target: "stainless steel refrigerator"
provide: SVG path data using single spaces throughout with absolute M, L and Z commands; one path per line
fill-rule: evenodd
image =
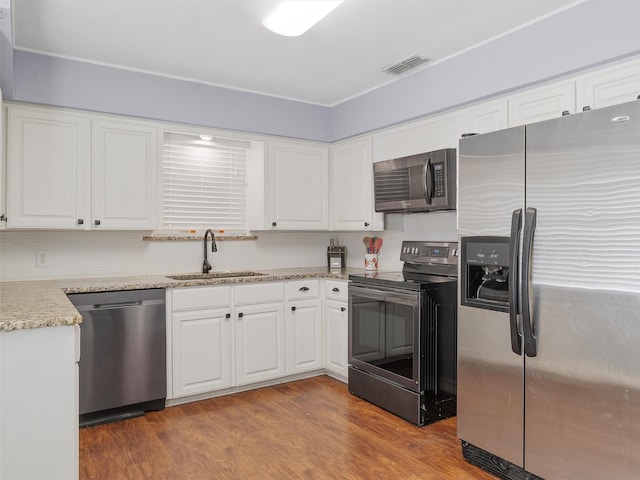
M 459 140 L 458 225 L 460 240 L 460 285 L 458 324 L 457 428 L 465 459 L 507 479 L 587 480 L 592 479 L 640 480 L 640 100 Z

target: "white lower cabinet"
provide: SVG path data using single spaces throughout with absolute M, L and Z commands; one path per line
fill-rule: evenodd
M 337 376 L 346 380 L 348 375 L 348 300 L 347 293 L 348 283 L 344 281 L 325 280 L 324 307 L 325 337 L 325 369 L 329 372 Z
M 232 369 L 231 286 L 213 286 L 176 289 L 171 292 L 172 363 L 172 383 L 173 397 L 179 397 L 232 387 Z
M 243 385 L 277 378 L 285 375 L 285 340 L 284 303 L 278 302 L 269 304 L 236 306 L 235 334 L 236 385 Z
M 169 398 L 187 397 L 276 379 L 290 375 L 326 370 L 345 380 L 347 376 L 347 281 L 336 280 L 305 279 L 283 282 L 260 282 L 236 285 L 201 286 L 167 289 L 168 324 L 170 329 L 169 352 Z
M 209 392 L 285 376 L 285 339 L 284 282 L 231 286 L 210 286 L 169 289 L 168 305 L 170 309 L 171 341 L 171 378 L 173 398 Z
M 65 480 L 78 479 L 78 421 L 79 417 L 78 390 L 79 327 L 71 325 L 0 332 L 0 425 L 0 479 L 32 479 Z
M 174 352 L 180 352 L 174 358 L 174 375 L 173 380 L 174 396 L 183 396 L 231 387 L 232 383 L 231 370 L 231 339 L 230 316 L 228 307 L 220 309 L 207 309 L 185 312 L 176 312 L 173 316 L 173 330 Z
M 317 370 L 323 368 L 323 353 L 322 304 L 320 294 L 320 281 L 316 279 L 287 282 L 287 308 L 286 319 L 287 341 L 287 374 L 294 374 Z
M 236 385 L 242 385 L 269 380 L 286 375 L 285 356 L 285 344 L 284 283 L 280 282 L 239 285 L 234 287 L 234 302 L 235 316 L 234 321 L 235 343 L 235 374 Z

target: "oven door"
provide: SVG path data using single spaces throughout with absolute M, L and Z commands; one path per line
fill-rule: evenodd
M 421 292 L 350 283 L 348 292 L 349 308 L 349 364 L 353 367 L 382 378 L 416 392 L 423 391 L 419 346 L 421 322 Z

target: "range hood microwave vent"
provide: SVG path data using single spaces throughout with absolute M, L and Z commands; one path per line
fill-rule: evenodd
M 382 68 L 383 72 L 395 75 L 399 75 L 407 71 L 425 63 L 430 59 L 419 55 L 412 55 L 394 63 Z
M 437 210 L 454 210 L 456 206 L 456 149 L 451 148 L 378 162 L 373 164 L 374 176 L 375 210 L 379 212 L 425 212 Z

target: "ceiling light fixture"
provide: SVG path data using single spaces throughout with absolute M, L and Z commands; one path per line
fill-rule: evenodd
M 210 141 L 214 138 L 211 135 L 201 134 L 199 136 L 201 140 L 206 141 Z
M 280 1 L 262 20 L 262 25 L 273 32 L 280 35 L 287 36 L 300 36 L 341 4 L 344 0 L 322 0 L 316 1 L 304 0 Z

